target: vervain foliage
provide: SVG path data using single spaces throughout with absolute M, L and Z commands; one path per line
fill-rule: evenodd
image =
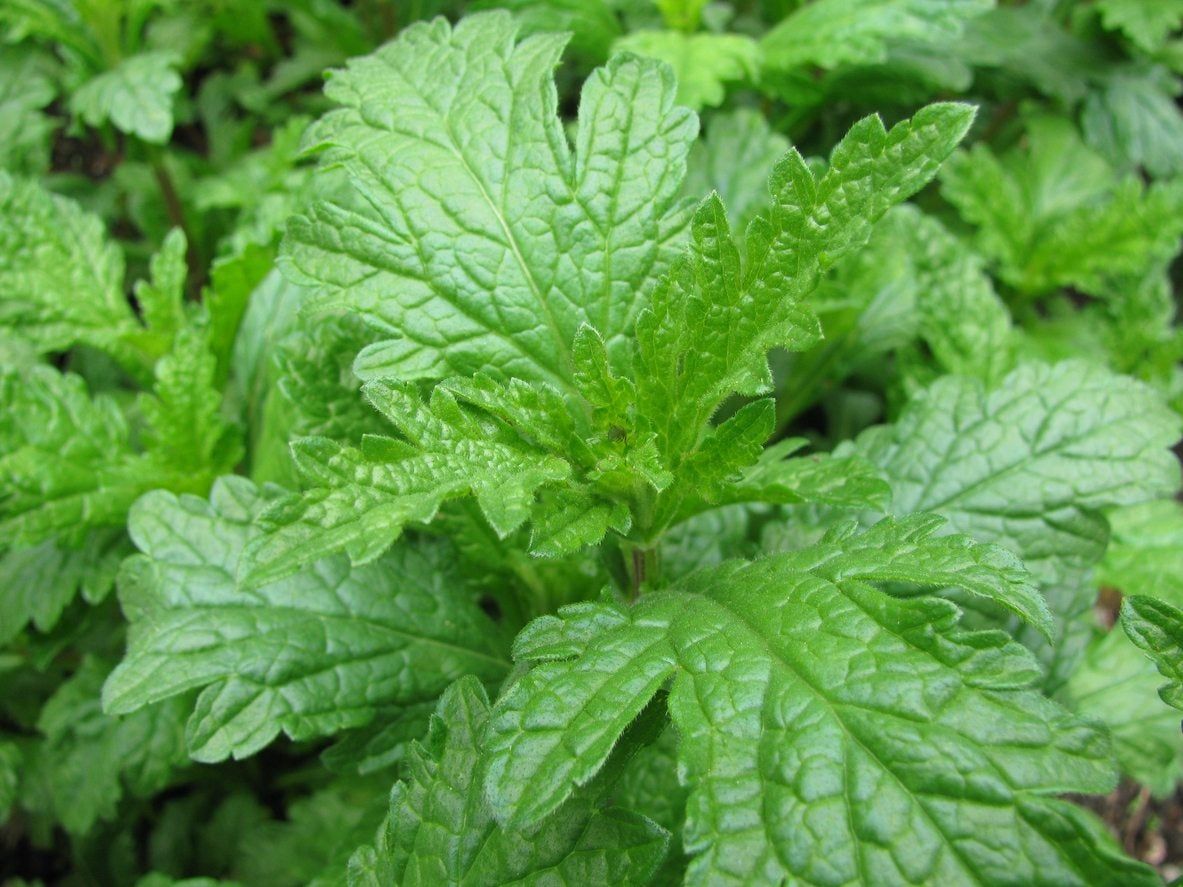
M 10 883 L 324 885 L 1156 884 L 1160 875 L 1124 850 L 1077 796 L 1109 793 L 1122 775 L 1169 796 L 1183 772 L 1183 511 L 1178 504 L 1183 375 L 1171 272 L 1183 232 L 1183 120 L 1177 107 L 1183 4 L 1154 0 L 998 6 L 987 0 L 832 0 L 713 3 L 679 0 L 289 3 L 6 0 L 0 91 L 0 810 Z

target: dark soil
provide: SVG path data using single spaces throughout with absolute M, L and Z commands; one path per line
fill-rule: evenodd
M 1113 792 L 1106 796 L 1073 798 L 1079 803 L 1099 815 L 1127 853 L 1155 867 L 1168 883 L 1183 876 L 1183 788 L 1177 788 L 1173 795 L 1157 800 L 1151 796 L 1149 790 L 1132 781 L 1124 780 Z

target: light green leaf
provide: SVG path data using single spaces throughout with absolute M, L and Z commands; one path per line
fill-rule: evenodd
M 1110 62 L 1102 46 L 1078 37 L 1065 28 L 1055 10 L 1043 4 L 1025 4 L 1020 6 L 1000 5 L 976 18 L 953 46 L 943 48 L 975 67 L 1026 84 L 1068 106 L 1082 99 L 1099 70 Z
M 185 284 L 188 271 L 186 260 L 187 242 L 184 232 L 178 228 L 174 228 L 166 236 L 159 251 L 152 257 L 150 264 L 150 279 L 136 283 L 135 296 L 145 323 L 153 332 L 170 342 L 187 321 L 184 306 Z
M 384 887 L 395 883 L 407 887 L 526 885 L 579 885 L 596 883 L 644 886 L 664 855 L 669 836 L 651 821 L 617 808 L 597 809 L 595 791 L 582 792 L 546 821 L 527 829 L 505 828 L 494 821 L 482 796 L 483 762 L 478 748 L 490 716 L 488 699 L 478 681 L 468 677 L 451 686 L 441 699 L 425 742 L 413 746 L 405 780 L 396 784 L 391 796 L 390 813 L 374 847 L 361 848 L 350 862 L 351 887 Z
M 152 394 L 140 397 L 140 407 L 147 424 L 143 436 L 146 458 L 156 464 L 158 475 L 173 477 L 168 489 L 204 494 L 216 476 L 231 472 L 242 454 L 241 440 L 236 428 L 221 415 L 222 393 L 216 385 L 217 361 L 210 350 L 208 321 L 199 318 L 176 334 L 172 350 L 157 363 L 155 369 L 156 382 Z
M 87 527 L 121 527 L 131 504 L 155 480 L 151 472 L 131 451 L 127 424 L 115 401 L 105 396 L 91 398 L 82 379 L 44 366 L 34 366 L 23 372 L 13 369 L 0 369 L 0 403 L 5 407 L 0 422 L 0 534 L 9 545 L 36 545 L 61 533 L 76 535 Z
M 824 453 L 789 457 L 807 443 L 804 439 L 787 439 L 763 449 L 773 430 L 773 408 L 770 400 L 756 402 L 738 413 L 704 442 L 697 454 L 683 465 L 673 492 L 678 497 L 660 500 L 659 514 L 665 515 L 674 502 L 679 507 L 671 521 L 675 525 L 706 510 L 725 505 L 747 503 L 791 504 L 814 503 L 857 509 L 882 507 L 890 498 L 890 489 L 874 467 L 860 458 L 834 458 Z
M 699 26 L 702 14 L 708 4 L 709 0 L 655 0 L 656 5 L 660 11 L 668 28 L 689 32 L 696 30 Z
M 641 430 L 655 435 L 661 463 L 677 476 L 684 466 L 710 462 L 710 447 L 727 452 L 741 417 L 757 423 L 759 416 L 752 407 L 713 429 L 710 419 L 730 394 L 756 395 L 769 391 L 772 381 L 765 354 L 776 346 L 798 351 L 815 343 L 821 334 L 816 318 L 802 300 L 817 287 L 822 271 L 866 242 L 874 222 L 892 206 L 925 185 L 968 128 L 973 110 L 961 104 L 930 105 L 888 132 L 876 116 L 859 121 L 833 151 L 828 170 L 817 176 L 794 150 L 775 167 L 770 181 L 773 203 L 767 217 L 758 217 L 749 227 L 742 260 L 717 194 L 705 200 L 694 216 L 690 251 L 655 291 L 637 323 L 636 391 Z M 688 471 L 667 495 L 666 513 L 678 514 L 680 497 L 706 492 Z M 745 446 L 756 456 L 772 429 L 769 415 L 766 435 L 760 440 L 754 430 Z
M 1101 157 L 1084 146 L 1071 123 L 1059 118 L 1039 117 L 1028 121 L 1027 149 L 1017 148 L 998 158 L 984 143 L 954 155 L 942 170 L 942 192 L 967 222 L 978 226 L 975 243 L 998 268 L 1000 276 L 1023 293 L 1036 296 L 1069 284 L 1101 297 L 1129 287 L 1130 279 L 1141 280 L 1149 271 L 1162 266 L 1177 252 L 1183 227 L 1183 179 L 1156 183 L 1147 188 L 1134 178 L 1119 178 Z
M 683 185 L 683 194 L 699 202 L 713 190 L 718 193 L 726 209 L 734 232 L 740 236 L 756 214 L 768 208 L 772 199 L 767 186 L 767 172 L 790 148 L 788 140 L 771 129 L 766 118 L 754 109 L 742 108 L 708 117 L 703 138 L 696 141 L 689 154 L 687 175 Z
M 885 356 L 894 352 L 905 388 L 914 388 L 929 382 L 942 372 L 976 377 L 993 384 L 1014 366 L 1016 343 L 1009 312 L 995 291 L 980 259 L 934 219 L 907 204 L 891 209 L 876 226 L 867 247 L 841 261 L 819 287 L 812 303 L 820 318 L 827 340 L 815 349 L 790 356 L 784 374 L 785 382 L 778 403 L 778 423 L 784 425 L 818 400 L 820 396 L 842 380 L 856 374 L 873 381 L 883 376 L 879 368 Z
M 622 32 L 613 0 L 478 0 L 468 5 L 472 11 L 499 8 L 512 11 L 524 37 L 541 33 L 569 32 L 571 36 L 570 48 L 573 53 L 594 63 L 600 63 L 608 57 L 613 42 Z
M 530 554 L 541 557 L 556 558 L 567 556 L 586 546 L 599 543 L 611 529 L 624 536 L 630 530 L 632 518 L 627 507 L 621 503 L 613 506 L 599 500 L 588 491 L 577 488 L 556 493 L 542 495 L 538 511 L 533 517 L 530 545 Z
M 893 489 L 892 513 L 933 512 L 946 516 L 954 528 L 980 540 L 997 543 L 1014 551 L 1041 581 L 1053 582 L 1066 565 L 1088 566 L 1101 558 L 1109 531 L 1101 510 L 1172 494 L 1179 485 L 1179 464 L 1169 449 L 1179 437 L 1180 422 L 1149 387 L 1091 364 L 1067 362 L 1053 366 L 1023 365 L 990 390 L 977 381 L 956 377 L 944 378 L 913 398 L 893 426 L 872 429 L 860 437 L 852 449 L 882 469 Z
M 1175 501 L 1157 500 L 1114 510 L 1106 515 L 1111 528 L 1109 543 L 1097 570 L 1098 584 L 1116 589 L 1127 595 L 1143 595 L 1159 598 L 1177 606 L 1183 605 L 1183 506 Z
M 1151 53 L 1161 49 L 1171 33 L 1183 26 L 1183 0 L 1098 0 L 1097 7 L 1106 28 L 1123 32 L 1138 48 Z
M 1102 557 L 1109 533 L 1103 510 L 1172 494 L 1179 484 L 1179 465 L 1169 448 L 1179 437 L 1179 420 L 1149 387 L 1093 364 L 1066 362 L 1054 366 L 1022 365 L 991 389 L 969 379 L 948 376 L 913 397 L 893 426 L 871 429 L 858 438 L 851 450 L 880 468 L 894 491 L 891 514 L 931 511 L 948 518 L 952 527 L 979 540 L 996 543 L 1016 553 L 1043 587 L 1056 624 L 1051 645 L 1018 629 L 1018 636 L 1039 654 L 1049 670 L 1048 687 L 1055 687 L 1067 677 L 1083 647 L 1080 629 L 1094 600 L 1096 586 L 1085 572 Z M 1002 613 L 974 605 L 996 626 Z
M 516 27 L 507 12 L 468 16 L 453 28 L 441 19 L 408 27 L 397 40 L 330 77 L 327 95 L 342 106 L 315 125 L 311 138 L 351 179 L 350 197 L 320 202 L 290 222 L 281 262 L 292 279 L 318 288 L 321 304 L 359 311 L 399 337 L 364 351 L 357 364 L 362 373 L 408 379 L 470 374 L 485 369 L 571 391 L 571 344 L 581 324 L 593 324 L 607 341 L 615 365 L 620 361 L 647 283 L 668 267 L 687 217 L 678 192 L 697 122 L 689 111 L 674 107 L 673 76 L 656 62 L 620 56 L 592 74 L 584 86 L 574 150 L 559 121 L 553 75 L 565 38 L 545 34 L 516 41 Z
M 905 232 L 915 282 L 919 323 L 918 334 L 930 351 L 935 362 L 943 372 L 979 378 L 988 385 L 998 381 L 1014 366 L 1014 334 L 1010 313 L 996 293 L 982 262 L 935 219 L 903 205 L 885 218 L 901 234 Z
M 171 136 L 174 121 L 173 108 L 174 95 L 181 89 L 183 82 L 176 69 L 179 60 L 173 52 L 155 51 L 141 53 L 124 59 L 113 69 L 100 73 L 76 89 L 70 99 L 70 110 L 91 126 L 100 126 L 109 122 L 117 129 L 153 144 L 165 144 Z
M 538 488 L 569 478 L 570 465 L 536 448 L 504 426 L 499 426 L 488 417 L 464 410 L 444 387 L 437 387 L 426 404 L 412 385 L 373 381 L 365 386 L 366 396 L 402 434 L 404 439 L 370 437 L 359 451 L 324 438 L 305 438 L 292 447 L 298 468 L 314 486 L 308 492 L 285 497 L 268 508 L 260 520 L 270 532 L 249 544 L 239 573 L 251 586 L 281 578 L 331 553 L 347 551 L 354 563 L 365 563 L 385 551 L 408 523 L 431 521 L 445 499 L 473 495 L 491 526 L 504 538 L 529 518 Z
M 861 120 L 833 151 L 828 170 L 816 174 L 792 151 L 773 170 L 769 214 L 752 222 L 742 263 L 717 196 L 696 211 L 692 247 L 676 262 L 671 238 L 685 219 L 675 208 L 692 118 L 671 110 L 667 74 L 632 57 L 617 56 L 586 85 L 574 167 L 554 120 L 552 72 L 561 43 L 537 36 L 515 44 L 511 18 L 491 13 L 466 19 L 453 30 L 441 21 L 410 28 L 392 44 L 338 76 L 329 90 L 344 106 L 317 123 L 315 142 L 350 175 L 361 200 L 318 204 L 289 230 L 286 264 L 294 279 L 319 287 L 321 303 L 350 307 L 373 325 L 405 337 L 361 352 L 353 368 L 359 377 L 402 376 L 398 382 L 371 380 L 366 394 L 402 436 L 364 439 L 360 450 L 318 437 L 296 444 L 295 460 L 309 490 L 274 504 L 261 519 L 269 534 L 251 543 L 242 572 L 251 583 L 275 579 L 329 553 L 347 551 L 356 564 L 380 554 L 408 524 L 431 521 L 445 500 L 470 494 L 500 537 L 531 521 L 531 553 L 557 557 L 599 541 L 609 529 L 648 544 L 667 527 L 703 508 L 752 496 L 872 505 L 884 490 L 872 473 L 853 461 L 815 469 L 770 458 L 738 492 L 729 488 L 759 457 L 774 428 L 770 402 L 750 405 L 716 426 L 712 421 L 728 396 L 764 393 L 772 387 L 765 354 L 776 346 L 803 348 L 819 337 L 816 319 L 801 303 L 828 266 L 865 242 L 875 219 L 926 184 L 969 127 L 970 106 L 932 105 L 887 131 L 878 117 Z M 463 61 L 462 83 L 427 100 L 419 93 L 422 58 Z M 461 371 L 437 384 L 426 406 L 407 378 L 437 376 L 447 368 Z M 398 107 L 400 120 L 377 127 L 357 109 Z M 598 194 L 581 196 L 587 175 L 615 190 L 601 214 Z M 601 131 L 628 99 L 628 133 Z M 471 252 L 462 256 L 426 244 L 427 230 Z M 428 180 L 447 174 L 447 205 Z M 474 105 L 465 91 L 479 82 L 482 100 Z M 526 151 L 532 139 L 549 143 L 546 152 Z M 647 247 L 639 252 L 625 245 L 643 234 Z M 655 104 L 656 119 L 636 109 Z M 502 147 L 477 151 L 489 138 Z M 635 355 L 629 326 L 636 318 Z M 431 326 L 427 340 L 413 328 Z
M 100 219 L 84 212 L 75 202 L 49 193 L 36 183 L 14 178 L 0 171 L 0 323 L 44 352 L 63 351 L 78 342 L 117 352 L 117 340 L 140 328 L 123 293 L 124 260 L 117 246 L 107 239 Z
M 772 70 L 783 71 L 814 65 L 829 69 L 845 63 L 867 64 L 886 61 L 888 47 L 892 42 L 945 43 L 959 36 L 968 21 L 991 8 L 993 0 L 816 0 L 798 8 L 764 36 L 761 45 L 764 65 Z
M 1151 788 L 1158 795 L 1170 794 L 1183 773 L 1183 737 L 1180 733 L 1179 713 L 1155 697 L 1161 680 L 1153 665 L 1131 642 L 1136 623 L 1122 615 L 1122 626 L 1094 639 L 1066 682 L 1060 695 L 1064 704 L 1082 716 L 1104 724 L 1109 730 L 1118 764 L 1124 774 Z
M 687 884 L 991 883 L 1008 880 L 1068 883 L 1155 883 L 1152 871 L 1123 857 L 1101 825 L 1078 807 L 1049 796 L 1066 791 L 1106 791 L 1114 783 L 1105 735 L 1028 687 L 1039 671 L 1030 655 L 1001 632 L 968 632 L 957 628 L 958 608 L 940 598 L 888 596 L 868 583 L 905 580 L 939 586 L 979 578 L 1004 586 L 1015 580 L 989 566 L 1001 553 L 960 539 L 951 550 L 924 518 L 898 523 L 884 522 L 862 537 L 846 532 L 807 550 L 702 571 L 673 590 L 644 596 L 630 609 L 608 603 L 575 605 L 532 624 L 517 640 L 515 655 L 538 663 L 507 690 L 494 709 L 485 743 L 490 761 L 486 787 L 496 816 L 510 828 L 539 822 L 600 769 L 625 727 L 669 680 L 668 709 L 678 733 L 679 774 L 690 788 L 683 842 L 691 857 Z
M 677 84 L 677 102 L 696 110 L 720 105 L 723 101 L 729 84 L 755 81 L 759 60 L 758 46 L 752 38 L 737 34 L 690 33 L 668 30 L 644 30 L 633 32 L 615 42 L 613 52 L 628 52 L 666 62 L 673 70 Z
M 1118 73 L 1106 78 L 1098 89 L 1089 94 L 1080 120 L 1086 141 L 1120 169 L 1143 167 L 1151 176 L 1164 178 L 1183 174 L 1183 157 L 1178 147 L 1183 141 L 1183 117 L 1176 103 L 1179 89 L 1176 79 L 1159 68 L 1144 74 Z
M 1136 595 L 1126 599 L 1123 603 L 1121 622 L 1128 636 L 1155 664 L 1162 676 L 1170 682 L 1159 690 L 1161 699 L 1176 709 L 1183 709 L 1183 610 L 1153 598 Z
M 251 523 L 269 500 L 244 479 L 223 478 L 215 486 L 210 501 L 156 492 L 138 502 L 130 517 L 129 530 L 141 554 L 125 562 L 119 596 L 130 625 L 128 654 L 104 687 L 104 706 L 112 713 L 129 712 L 193 688 L 203 688 L 186 731 L 189 750 L 196 760 L 213 761 L 252 754 L 282 732 L 297 740 L 368 724 L 380 707 L 429 701 L 454 679 L 469 672 L 490 680 L 500 676 L 506 667 L 496 629 L 475 605 L 440 549 L 422 545 L 403 545 L 382 560 L 354 570 L 341 558 L 320 561 L 291 577 L 248 590 L 234 580 L 241 552 L 259 532 Z

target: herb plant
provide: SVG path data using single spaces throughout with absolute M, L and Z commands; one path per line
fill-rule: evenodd
M 1142 0 L 1004 5 L 984 0 L 826 0 L 725 4 L 672 0 L 246 4 L 7 0 L 0 72 L 32 89 L 0 88 L 0 339 L 0 835 L 2 883 L 324 885 L 1157 884 L 1161 875 L 1086 806 L 1125 779 L 1167 799 L 1183 774 L 1183 506 L 1178 505 L 1183 374 L 1172 269 L 1183 233 L 1183 125 L 1177 106 L 1183 5 Z

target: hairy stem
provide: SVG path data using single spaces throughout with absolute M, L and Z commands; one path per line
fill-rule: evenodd
M 659 549 L 656 545 L 648 546 L 635 545 L 626 547 L 626 565 L 629 580 L 628 591 L 631 600 L 636 600 L 639 596 L 643 587 L 657 583 L 660 577 L 660 564 Z

